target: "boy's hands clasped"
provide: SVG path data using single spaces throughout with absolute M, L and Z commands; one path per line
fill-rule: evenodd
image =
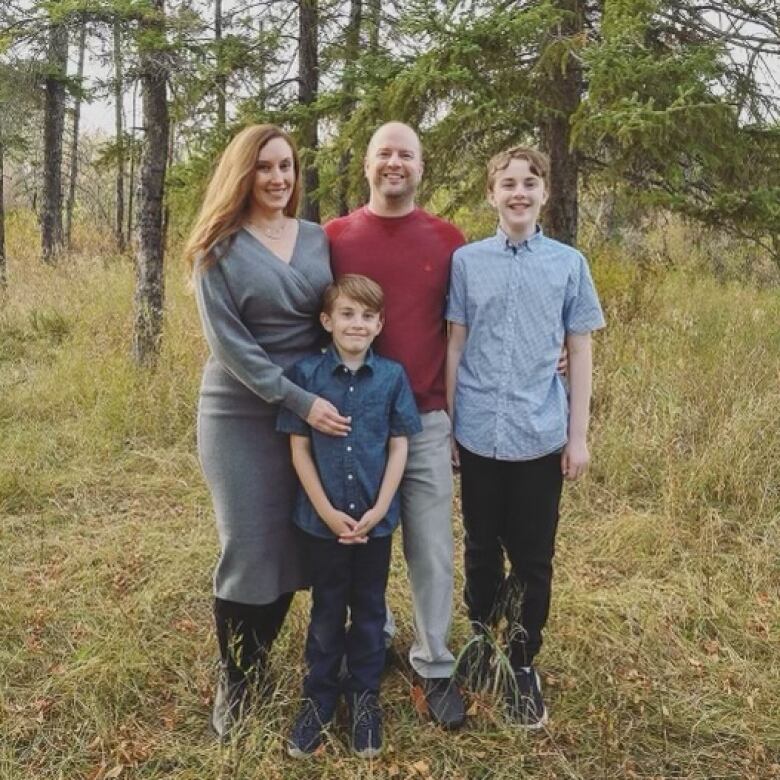
M 343 520 L 339 530 L 327 520 L 330 530 L 339 537 L 338 541 L 343 544 L 359 544 L 366 543 L 369 538 L 368 534 L 383 518 L 387 512 L 382 512 L 375 506 L 366 511 L 362 516 L 358 522 L 342 512 L 334 512 L 342 518 L 346 518 L 347 522 Z

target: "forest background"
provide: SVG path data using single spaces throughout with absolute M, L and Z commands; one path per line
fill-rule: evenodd
M 780 777 L 780 436 L 780 127 L 778 123 L 778 13 L 774 0 L 498 0 L 392 2 L 388 0 L 213 0 L 8 0 L 0 10 L 0 608 L 0 778 L 75 778 L 761 778 Z M 373 128 L 391 118 L 419 126 L 427 162 L 419 201 L 478 239 L 495 228 L 484 198 L 484 162 L 500 148 L 528 141 L 548 150 L 554 169 L 544 229 L 583 250 L 590 260 L 610 325 L 597 339 L 591 474 L 564 496 L 553 611 L 541 665 L 553 721 L 542 735 L 517 734 L 490 691 L 471 697 L 468 729 L 446 735 L 420 718 L 409 701 L 410 670 L 396 669 L 386 679 L 387 752 L 375 763 L 352 759 L 338 731 L 315 765 L 283 760 L 281 745 L 298 693 L 308 597 L 299 596 L 274 661 L 275 691 L 231 744 L 219 748 L 205 729 L 215 674 L 209 575 L 217 552 L 210 505 L 194 451 L 195 404 L 205 349 L 178 252 L 212 167 L 228 139 L 247 122 L 274 121 L 293 131 L 304 153 L 307 219 L 324 220 L 365 202 L 362 154 Z M 401 650 L 411 641 L 412 627 L 403 563 L 396 551 L 389 598 L 399 620 Z M 83 132 L 81 108 L 98 99 L 115 107 L 112 133 Z M 460 607 L 452 636 L 457 649 L 469 636 Z

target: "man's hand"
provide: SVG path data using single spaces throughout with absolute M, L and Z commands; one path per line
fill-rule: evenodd
M 372 528 L 376 526 L 384 517 L 387 512 L 380 512 L 376 507 L 372 507 L 363 514 L 350 533 L 342 536 L 339 541 L 344 543 L 363 542 L 368 541 L 368 535 Z
M 453 434 L 450 436 L 451 450 L 451 463 L 452 467 L 456 470 L 460 468 L 460 458 L 458 446 Z
M 583 439 L 571 439 L 564 448 L 561 458 L 561 468 L 563 476 L 569 480 L 576 480 L 586 472 L 590 458 L 586 441 Z
M 351 540 L 343 543 L 353 543 L 360 540 L 351 538 L 354 534 L 355 529 L 358 524 L 357 521 L 344 512 L 334 509 L 323 517 L 323 519 L 334 534 L 338 537 L 340 542 L 349 539 Z
M 556 367 L 556 372 L 562 376 L 568 376 L 568 350 L 566 344 L 564 344 L 561 350 Z
M 344 437 L 351 431 L 351 418 L 341 416 L 335 406 L 325 399 L 318 397 L 314 402 L 305 421 L 313 428 L 325 434 Z

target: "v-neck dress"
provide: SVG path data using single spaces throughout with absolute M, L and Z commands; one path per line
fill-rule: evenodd
M 198 450 L 202 468 L 212 496 L 221 551 L 214 575 L 214 594 L 222 599 L 248 604 L 265 604 L 307 585 L 292 519 L 296 488 L 288 437 L 276 431 L 276 418 L 281 404 L 305 419 L 316 397 L 286 379 L 283 371 L 302 358 L 317 353 L 322 342 L 319 314 L 322 295 L 331 277 L 327 239 L 319 225 L 301 220 L 293 253 L 287 264 L 245 230 L 240 230 L 216 263 L 196 275 L 196 294 L 202 326 L 211 354 L 205 366 L 200 393 L 198 417 Z

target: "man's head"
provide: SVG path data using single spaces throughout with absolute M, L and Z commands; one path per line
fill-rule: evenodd
M 549 162 L 547 156 L 531 147 L 517 146 L 495 155 L 488 163 L 487 192 L 489 202 L 496 208 L 502 230 L 511 238 L 515 240 L 527 238 L 535 231 L 540 212 L 548 197 L 547 181 L 549 176 Z
M 359 356 L 365 353 L 382 328 L 384 313 L 384 297 L 382 289 L 377 283 L 365 276 L 357 274 L 345 274 L 328 286 L 324 292 L 321 316 L 322 325 L 332 336 L 335 345 L 342 358 Z
M 418 136 L 412 128 L 400 122 L 389 122 L 378 128 L 373 135 L 368 145 L 364 162 L 364 170 L 371 192 L 369 206 L 371 210 L 380 215 L 399 216 L 409 212 L 414 208 L 415 194 L 423 172 L 422 150 Z

